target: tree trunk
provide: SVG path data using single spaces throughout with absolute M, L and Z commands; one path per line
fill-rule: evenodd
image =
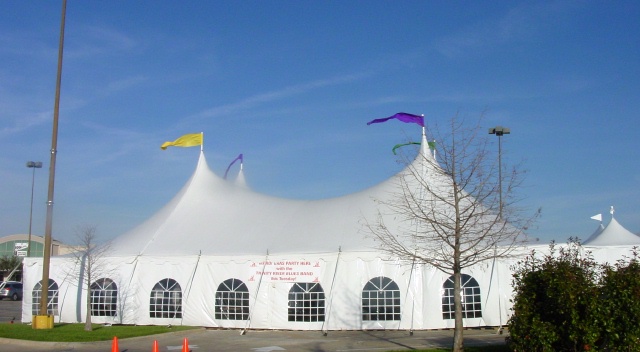
M 461 283 L 461 271 L 458 265 L 454 270 L 454 297 L 455 319 L 455 324 L 453 344 L 453 352 L 460 352 L 464 351 L 463 336 L 463 328 L 464 330 L 462 315 L 462 306 Z
M 85 325 L 84 329 L 86 331 L 92 331 L 91 310 L 91 298 L 90 283 L 88 283 L 87 286 L 87 290 L 86 311 Z
M 86 287 L 87 291 L 86 302 L 86 311 L 85 324 L 84 331 L 92 331 L 91 310 L 91 269 L 92 271 L 91 264 L 91 259 L 89 256 L 85 256 L 87 272 L 86 275 Z

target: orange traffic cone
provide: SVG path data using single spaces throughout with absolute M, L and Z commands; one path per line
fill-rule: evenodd
M 184 338 L 183 342 L 182 351 L 180 352 L 189 352 L 188 339 L 186 338 Z
M 111 352 L 120 352 L 118 344 L 118 340 L 116 336 L 114 336 L 112 343 L 112 347 Z
M 154 340 L 153 345 L 152 352 L 159 352 L 159 348 L 158 341 L 156 340 Z

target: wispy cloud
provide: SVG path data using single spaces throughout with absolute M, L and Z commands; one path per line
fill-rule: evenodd
M 365 72 L 317 80 L 287 87 L 282 89 L 259 94 L 249 97 L 235 103 L 215 107 L 205 110 L 190 117 L 191 118 L 206 118 L 220 116 L 244 111 L 260 105 L 280 100 L 308 92 L 316 89 L 345 84 L 363 79 L 372 75 L 372 73 Z
M 65 40 L 65 57 L 72 58 L 81 58 L 89 56 L 102 55 L 109 54 L 115 52 L 133 50 L 137 45 L 137 41 L 125 33 L 111 28 L 96 26 L 88 26 L 71 32 Z
M 50 123 L 52 114 L 49 110 L 46 112 L 39 112 L 35 113 L 27 114 L 23 117 L 15 119 L 11 125 L 2 127 L 0 130 L 0 136 L 5 136 L 21 132 L 28 129 L 47 123 Z
M 524 35 L 526 26 L 526 19 L 522 18 L 520 23 L 514 20 L 515 17 L 523 17 L 513 12 L 501 20 L 493 22 L 485 22 L 473 25 L 466 28 L 461 31 L 445 37 L 437 41 L 434 48 L 443 55 L 452 58 L 468 55 L 472 51 L 475 55 L 479 52 L 513 40 L 519 35 Z
M 137 86 L 142 83 L 146 82 L 149 79 L 145 76 L 141 75 L 136 75 L 134 76 L 128 77 L 121 79 L 112 81 L 107 84 L 105 88 L 105 93 L 108 94 L 118 92 Z
M 87 160 L 96 165 L 108 163 L 126 156 L 131 155 L 132 151 L 144 149 L 147 146 L 156 144 L 157 142 L 152 135 L 134 130 L 104 125 L 90 121 L 82 121 L 81 125 L 86 133 L 86 137 L 72 142 L 77 144 L 75 148 L 81 156 L 77 156 L 78 159 Z
M 57 58 L 57 43 L 50 43 L 44 42 L 34 34 L 26 31 L 20 32 L 5 32 L 0 35 L 0 55 L 5 55 L 19 57 L 31 57 L 53 59 Z
M 550 82 L 550 85 L 555 88 L 556 91 L 563 92 L 574 92 L 583 91 L 594 87 L 595 83 L 592 78 L 582 77 L 559 77 L 554 81 Z
M 462 92 L 453 92 L 449 94 L 445 93 L 436 93 L 428 95 L 423 94 L 419 96 L 415 95 L 392 95 L 382 96 L 350 104 L 349 107 L 370 107 L 390 105 L 396 105 L 401 103 L 406 104 L 437 102 L 464 103 L 474 102 L 479 103 L 484 103 L 504 100 L 511 97 L 506 96 L 501 93 L 483 92 L 466 93 Z
M 450 58 L 464 56 L 470 53 L 476 54 L 506 43 L 527 40 L 541 31 L 544 26 L 554 23 L 558 16 L 566 13 L 576 5 L 568 3 L 548 3 L 544 4 L 532 3 L 526 3 L 511 9 L 501 17 L 469 25 L 460 31 L 444 37 L 436 42 L 435 49 L 443 55 Z

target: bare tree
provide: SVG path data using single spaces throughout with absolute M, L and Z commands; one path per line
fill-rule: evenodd
M 21 278 L 21 270 L 18 269 L 22 264 L 22 258 L 15 256 L 2 256 L 0 259 L 0 274 L 8 274 L 4 279 L 5 281 L 9 281 L 12 279 L 13 275 L 17 273 Z
M 432 266 L 454 278 L 455 329 L 453 343 L 453 351 L 463 351 L 463 317 L 461 293 L 461 274 L 464 269 L 488 260 L 509 256 L 514 249 L 526 241 L 526 231 L 539 212 L 531 216 L 525 216 L 523 210 L 515 206 L 518 200 L 515 193 L 521 184 L 524 173 L 517 165 L 499 179 L 497 154 L 490 152 L 488 134 L 480 126 L 481 118 L 470 128 L 465 125 L 466 121 L 453 117 L 444 134 L 436 125 L 434 130 L 437 141 L 437 157 L 430 153 L 423 133 L 421 151 L 415 160 L 402 159 L 407 168 L 397 178 L 398 192 L 389 200 L 375 200 L 380 204 L 376 220 L 364 219 L 368 235 L 374 239 L 378 249 L 408 263 L 416 262 Z M 399 219 L 400 225 L 386 226 Z
M 78 244 L 73 254 L 73 258 L 77 265 L 76 266 L 77 271 L 73 270 L 70 274 L 78 284 L 80 288 L 84 287 L 87 293 L 86 298 L 86 306 L 85 331 L 92 331 L 92 311 L 91 307 L 92 291 L 92 285 L 96 278 L 110 276 L 111 268 L 106 265 L 105 258 L 110 250 L 110 246 L 106 244 L 99 245 L 97 241 L 96 226 L 84 225 L 77 228 L 76 233 Z

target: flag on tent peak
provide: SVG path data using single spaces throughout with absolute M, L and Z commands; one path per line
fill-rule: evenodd
M 402 122 L 409 123 L 415 123 L 423 127 L 424 127 L 424 117 L 419 115 L 410 114 L 408 113 L 400 112 L 396 114 L 386 118 L 375 119 L 367 123 L 368 126 L 374 123 L 380 123 L 385 122 L 391 119 L 396 119 Z
M 239 160 L 241 163 L 242 165 L 243 161 L 243 155 L 242 153 L 230 163 L 227 168 L 224 175 L 224 179 L 226 179 L 229 171 L 233 164 L 237 162 Z
M 409 143 L 397 144 L 392 148 L 393 155 L 397 155 L 396 150 L 397 149 L 401 147 L 414 144 L 417 145 L 421 145 L 421 142 L 407 142 Z M 436 146 L 436 144 L 435 140 L 433 141 L 429 141 L 427 142 L 428 146 L 431 150 L 434 150 Z
M 168 141 L 162 144 L 161 147 L 162 150 L 166 150 L 168 146 L 183 147 L 189 147 L 202 145 L 203 141 L 203 137 L 202 133 L 196 133 L 192 134 L 187 134 L 180 137 L 172 142 Z
M 397 155 L 396 150 L 397 149 L 401 147 L 414 144 L 416 145 L 420 145 L 422 143 L 418 142 L 407 142 L 409 143 L 397 144 L 392 148 L 393 155 Z

